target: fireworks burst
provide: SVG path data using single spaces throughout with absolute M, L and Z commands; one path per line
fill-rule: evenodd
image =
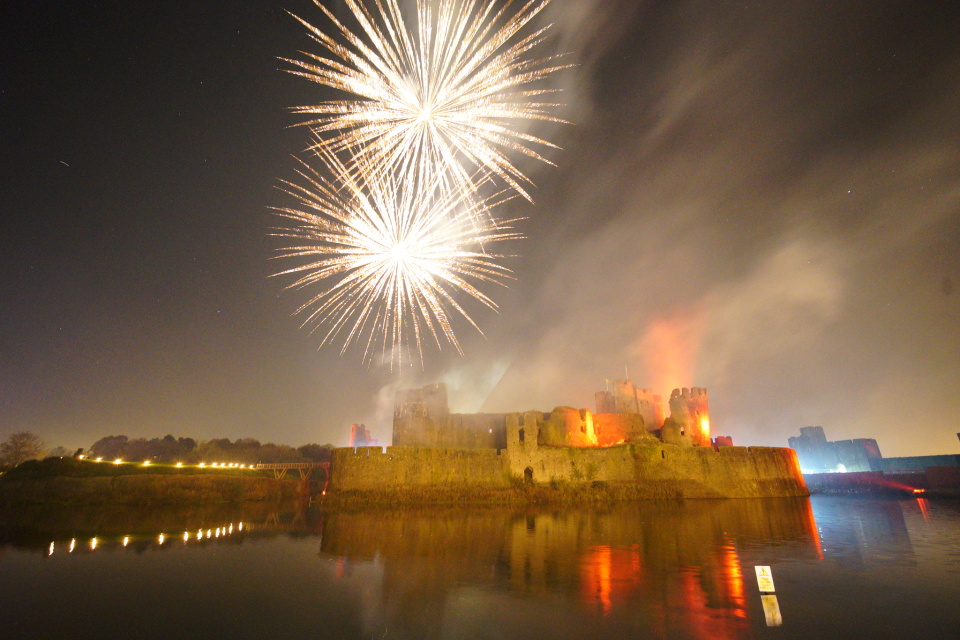
M 345 335 L 341 356 L 353 342 L 364 342 L 364 360 L 369 362 L 378 350 L 401 365 L 410 333 L 422 363 L 424 338 L 430 336 L 442 348 L 441 336 L 462 354 L 448 310 L 453 311 L 481 331 L 453 294 L 464 292 L 489 309 L 496 309 L 496 304 L 475 285 L 487 282 L 501 283 L 510 276 L 510 270 L 494 261 L 502 256 L 486 252 L 487 245 L 519 237 L 510 227 L 476 215 L 477 207 L 492 206 L 499 202 L 478 202 L 471 194 L 443 189 L 440 178 L 428 189 L 402 188 L 402 180 L 394 175 L 364 171 L 351 171 L 332 151 L 321 147 L 317 153 L 334 177 L 329 180 L 305 163 L 298 172 L 303 183 L 285 182 L 284 191 L 296 199 L 300 207 L 274 209 L 287 223 L 275 233 L 291 241 L 276 257 L 300 263 L 274 275 L 296 275 L 289 289 L 317 290 L 296 312 L 305 316 L 302 324 L 313 332 L 325 326 L 321 346 L 341 335 Z M 493 198 L 511 198 L 502 191 Z
M 412 185 L 431 185 L 441 179 L 442 188 L 476 192 L 477 184 L 471 178 L 477 169 L 497 177 L 518 193 L 531 200 L 523 184 L 532 184 L 506 155 L 512 151 L 552 164 L 534 148 L 557 146 L 518 128 L 523 121 L 564 122 L 550 114 L 558 103 L 539 101 L 556 90 L 540 86 L 547 76 L 570 65 L 558 63 L 557 56 L 532 58 L 528 55 L 544 41 L 547 27 L 522 35 L 529 23 L 549 4 L 550 0 L 511 1 L 498 11 L 492 2 L 481 0 L 416 0 L 415 17 L 405 22 L 397 0 L 374 0 L 375 12 L 356 0 L 345 0 L 362 31 L 355 33 L 335 18 L 332 12 L 314 0 L 343 37 L 335 38 L 297 17 L 326 52 L 323 56 L 303 52 L 306 60 L 285 60 L 298 68 L 291 72 L 318 83 L 351 94 L 352 98 L 293 108 L 296 113 L 319 116 L 306 122 L 333 152 L 347 151 L 377 177 L 390 171 Z M 515 12 L 508 11 L 513 4 L 521 5 Z

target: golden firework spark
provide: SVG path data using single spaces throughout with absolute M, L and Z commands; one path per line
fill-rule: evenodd
M 304 316 L 303 325 L 313 331 L 325 327 L 321 346 L 341 335 L 345 335 L 341 356 L 353 342 L 365 342 L 364 359 L 368 363 L 379 349 L 393 363 L 402 364 L 410 336 L 422 363 L 424 337 L 429 334 L 442 349 L 441 335 L 462 354 L 448 310 L 454 311 L 480 331 L 454 294 L 462 291 L 488 308 L 496 310 L 495 302 L 475 286 L 487 282 L 503 283 L 512 272 L 495 261 L 503 256 L 487 252 L 486 246 L 521 236 L 504 223 L 497 224 L 488 216 L 477 217 L 477 207 L 491 207 L 511 197 L 503 191 L 481 203 L 469 193 L 443 189 L 439 178 L 427 189 L 405 189 L 402 179 L 392 174 L 377 174 L 367 171 L 360 160 L 359 171 L 353 171 L 330 150 L 320 146 L 317 154 L 334 177 L 328 179 L 307 163 L 301 163 L 300 183 L 286 182 L 283 190 L 298 201 L 298 207 L 274 209 L 287 222 L 274 233 L 292 242 L 278 251 L 277 259 L 298 261 L 297 265 L 274 274 L 298 276 L 287 288 L 310 290 L 309 298 L 296 312 Z
M 506 155 L 515 152 L 552 164 L 534 148 L 557 146 L 520 129 L 523 121 L 565 122 L 550 113 L 559 103 L 539 101 L 558 90 L 542 86 L 544 78 L 571 65 L 558 63 L 559 56 L 533 57 L 529 56 L 545 39 L 546 27 L 522 33 L 551 0 L 509 1 L 499 10 L 487 0 L 416 0 L 414 15 L 405 19 L 396 0 L 373 0 L 374 10 L 356 0 L 345 0 L 361 29 L 354 33 L 317 0 L 313 0 L 335 26 L 337 39 L 295 15 L 327 53 L 320 55 L 303 52 L 306 60 L 285 60 L 298 68 L 290 72 L 351 95 L 352 99 L 332 100 L 294 108 L 296 113 L 320 116 L 305 123 L 335 152 L 348 151 L 377 175 L 391 171 L 413 185 L 432 184 L 439 176 L 446 188 L 475 192 L 477 185 L 471 178 L 477 169 L 498 177 L 518 193 L 532 200 L 523 185 L 532 183 Z

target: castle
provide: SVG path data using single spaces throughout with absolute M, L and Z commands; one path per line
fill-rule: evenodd
M 664 418 L 662 398 L 626 379 L 615 381 L 611 390 L 596 392 L 596 412 L 560 406 L 548 412 L 451 414 L 445 384 L 435 384 L 399 392 L 396 397 L 392 446 L 344 448 L 333 451 L 330 484 L 331 491 L 388 491 L 413 493 L 425 489 L 465 494 L 474 489 L 508 489 L 518 483 L 625 487 L 633 497 L 779 497 L 808 495 L 794 450 L 764 447 L 734 447 L 726 436 L 711 440 L 707 391 L 701 388 L 675 389 L 668 400 L 669 416 Z
M 702 388 L 674 389 L 669 400 L 670 416 L 665 419 L 661 397 L 648 389 L 638 389 L 630 379 L 614 381 L 612 390 L 595 392 L 596 412 L 568 407 L 556 407 L 551 412 L 528 411 L 524 413 L 525 433 L 534 433 L 538 444 L 548 446 L 583 447 L 607 447 L 629 443 L 653 443 L 657 441 L 684 446 L 711 446 L 707 390 Z M 504 449 L 507 442 L 508 413 L 450 414 L 446 384 L 440 383 L 421 388 L 400 391 L 396 397 L 393 427 L 393 445 L 401 446 Z

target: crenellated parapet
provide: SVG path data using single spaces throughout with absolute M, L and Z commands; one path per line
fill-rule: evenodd
M 615 488 L 619 499 L 744 498 L 804 496 L 808 493 L 793 449 L 754 447 L 680 447 L 667 444 L 634 444 L 609 448 L 554 447 L 538 446 L 533 431 L 542 419 L 529 414 L 506 414 L 510 436 L 506 450 L 421 447 L 368 447 L 337 449 L 332 452 L 330 492 L 369 492 L 375 497 L 384 493 L 390 499 L 416 501 L 439 495 L 450 497 L 495 495 L 497 490 L 505 491 L 503 497 L 516 498 L 516 493 L 509 493 L 518 482 L 557 486 L 556 499 L 570 495 L 565 487 L 590 485 Z
M 538 446 L 561 447 L 603 448 L 624 444 L 650 442 L 659 438 L 662 442 L 681 445 L 711 446 L 707 394 L 706 389 L 696 387 L 673 390 L 670 400 L 670 418 L 664 419 L 661 397 L 649 389 L 638 389 L 630 379 L 621 379 L 614 382 L 611 390 L 596 393 L 598 413 L 571 407 L 556 407 L 550 412 L 529 411 L 523 414 L 515 414 L 526 438 L 533 437 Z M 505 448 L 511 436 L 508 414 L 491 413 L 459 414 L 450 413 L 446 386 L 441 383 L 420 388 L 400 391 L 396 396 L 393 445 L 400 446 L 474 448 Z
M 361 447 L 334 452 L 331 487 L 336 490 L 399 490 L 412 487 L 449 491 L 511 489 L 519 482 L 603 486 L 617 485 L 626 497 L 766 497 L 808 495 L 793 450 L 733 447 L 729 437 L 719 436 L 711 443 L 707 389 L 697 387 L 674 389 L 669 400 L 670 417 L 663 419 L 660 398 L 648 389 L 637 389 L 630 380 L 618 380 L 612 390 L 597 393 L 598 412 L 561 406 L 547 412 L 452 414 L 449 410 L 446 386 L 438 384 L 398 393 L 394 417 L 394 446 L 385 450 Z

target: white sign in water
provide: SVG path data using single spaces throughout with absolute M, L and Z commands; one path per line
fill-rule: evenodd
M 771 571 L 769 566 L 755 566 L 756 573 L 759 591 L 763 593 L 773 593 L 775 590 Z
M 761 599 L 767 626 L 770 627 L 781 626 L 783 622 L 776 595 L 761 595 Z

